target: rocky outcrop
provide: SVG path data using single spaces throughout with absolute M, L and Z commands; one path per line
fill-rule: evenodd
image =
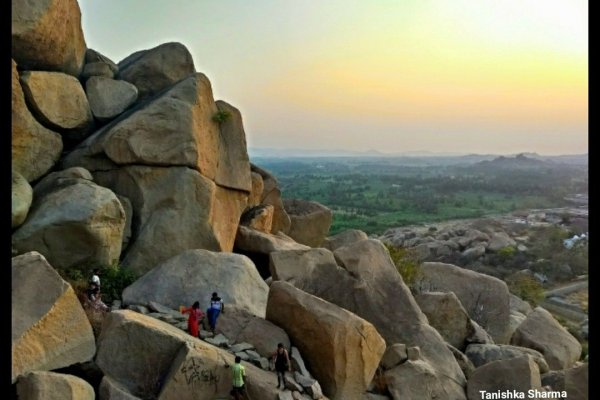
M 185 46 L 180 43 L 172 42 L 162 44 L 149 50 L 145 50 L 134 53 L 118 63 L 118 78 L 131 83 L 139 89 L 139 100 L 155 95 L 164 89 L 185 78 L 195 72 L 193 60 L 191 55 Z
M 34 197 L 39 198 L 46 196 L 50 192 L 78 183 L 81 180 L 93 181 L 93 177 L 89 171 L 80 167 L 74 167 L 58 171 L 52 172 L 46 175 L 36 183 L 33 189 Z
M 433 291 L 454 292 L 471 318 L 485 329 L 492 337 L 496 343 L 508 343 L 509 320 L 510 310 L 510 296 L 506 283 L 496 278 L 483 274 L 461 268 L 454 265 L 434 262 L 424 262 L 421 268 L 421 276 L 417 285 L 421 291 Z
M 122 113 L 137 100 L 138 92 L 137 88 L 133 85 L 125 81 L 111 79 L 106 77 L 98 76 L 92 76 L 85 82 L 85 90 L 93 116 L 100 122 L 106 122 L 116 117 Z M 98 63 L 96 64 L 104 65 L 108 67 L 106 63 Z
M 264 189 L 264 185 L 262 176 L 258 172 L 251 171 L 251 175 L 252 189 L 248 201 L 248 207 L 253 207 L 258 205 L 261 203 L 262 195 Z
M 460 392 L 466 381 L 463 374 L 440 334 L 428 324 L 426 316 L 422 313 L 408 288 L 404 283 L 392 261 L 387 250 L 380 241 L 368 239 L 337 249 L 333 254 L 325 249 L 296 250 L 271 253 L 271 266 L 274 280 L 288 281 L 298 288 L 346 309 L 372 323 L 389 346 L 398 343 L 421 347 L 423 360 L 433 367 L 442 386 L 456 386 L 456 391 Z
M 61 132 L 64 138 L 72 142 L 79 142 L 89 135 L 93 126 L 93 118 L 86 94 L 78 79 L 65 73 L 40 71 L 26 71 L 21 74 L 20 80 L 28 103 L 40 122 L 54 131 Z
M 175 310 L 181 305 L 188 306 L 199 300 L 208 307 L 211 292 L 217 291 L 225 304 L 240 308 L 260 317 L 264 317 L 266 308 L 268 287 L 259 275 L 252 262 L 246 256 L 228 253 L 220 253 L 199 249 L 189 250 L 169 259 L 150 271 L 124 290 L 123 295 L 123 303 L 128 304 L 138 304 L 145 305 L 152 301 L 162 304 Z
M 16 387 L 18 397 L 23 399 L 38 400 L 95 400 L 94 388 L 84 380 L 76 376 L 44 371 L 35 371 L 19 377 Z
M 488 250 L 494 252 L 498 251 L 501 249 L 511 246 L 515 246 L 516 244 L 515 240 L 514 240 L 504 232 L 495 232 L 491 237 L 489 243 L 487 247 Z
M 272 174 L 261 168 L 251 163 L 251 171 L 260 175 L 263 183 L 263 190 L 260 199 L 260 204 L 272 205 L 274 209 L 272 228 L 271 232 L 275 234 L 279 232 L 287 233 L 290 229 L 291 221 L 289 216 L 284 208 L 281 196 L 281 191 L 277 179 Z
M 231 387 L 231 368 L 234 356 L 228 352 L 191 336 L 183 331 L 157 319 L 127 310 L 121 310 L 109 313 L 99 338 L 96 362 L 105 374 L 134 396 L 141 398 L 180 399 L 212 399 L 227 396 Z M 247 375 L 252 378 L 247 380 L 246 385 L 250 397 L 256 399 L 275 400 L 277 395 L 275 375 L 243 362 Z
M 204 249 L 216 251 L 232 251 L 238 222 L 246 203 L 246 193 L 222 188 L 196 171 L 185 167 L 175 167 L 165 168 L 141 166 L 130 166 L 108 171 L 94 173 L 95 180 L 104 186 L 112 188 L 116 194 L 127 197 L 131 202 L 134 214 L 132 225 L 133 234 L 123 259 L 123 264 L 140 274 L 145 273 L 168 259 L 189 249 Z M 156 243 L 164 244 L 157 247 Z
M 369 238 L 366 233 L 362 231 L 354 229 L 350 229 L 342 232 L 336 235 L 325 238 L 321 244 L 325 248 L 331 251 L 334 251 L 341 247 L 347 246 L 359 241 L 364 240 Z
M 551 370 L 565 369 L 571 366 L 579 359 L 582 349 L 581 344 L 546 310 L 541 307 L 536 307 L 527 317 L 525 321 L 517 328 L 511 339 L 511 344 L 529 348 L 539 351 L 545 358 Z
M 63 149 L 62 139 L 60 135 L 42 126 L 33 116 L 27 107 L 22 88 L 19 82 L 19 76 L 16 63 L 12 61 L 12 112 L 11 116 L 12 140 L 12 161 L 12 169 L 22 175 L 29 182 L 34 181 L 42 176 L 56 163 Z
M 27 180 L 22 175 L 15 171 L 12 171 L 11 210 L 12 221 L 11 225 L 13 229 L 21 225 L 25 220 L 28 214 L 30 206 L 31 206 L 33 197 L 33 191 Z
M 290 218 L 291 224 L 287 233 L 291 238 L 300 243 L 313 247 L 319 247 L 327 235 L 332 222 L 333 215 L 330 209 L 316 202 L 297 199 L 284 199 L 283 204 L 284 208 Z
M 119 258 L 125 219 L 125 213 L 121 204 L 113 192 L 88 180 L 76 178 L 73 183 L 56 189 L 34 200 L 27 221 L 13 233 L 13 246 L 21 253 L 34 250 L 43 254 L 54 267 L 67 268 L 85 265 L 111 266 Z
M 535 350 L 523 347 L 508 345 L 482 344 L 471 344 L 465 349 L 465 354 L 473 363 L 475 367 L 478 367 L 494 361 L 520 357 L 524 355 L 530 355 L 538 366 L 540 373 L 544 373 L 549 371 L 548 365 L 542 354 Z
M 534 361 L 530 355 L 491 362 L 476 369 L 471 376 L 467 385 L 467 394 L 469 400 L 481 400 L 481 391 L 492 392 L 500 391 L 521 392 L 528 394 L 529 389 L 541 390 L 541 380 L 537 364 Z
M 118 66 L 109 58 L 97 51 L 93 49 L 88 48 L 85 53 L 85 61 L 86 65 L 91 64 L 105 64 L 110 70 L 112 74 L 111 78 L 118 73 Z
M 274 208 L 272 205 L 260 205 L 249 208 L 242 215 L 240 220 L 240 224 L 261 232 L 267 233 L 267 234 L 271 232 L 273 218 Z
M 12 8 L 12 56 L 22 69 L 56 71 L 63 72 L 78 77 L 83 66 L 86 49 L 86 45 L 81 25 L 81 14 L 77 0 L 49 0 L 40 2 L 18 1 L 13 1 Z
M 365 392 L 374 375 L 376 369 L 385 350 L 385 342 L 372 325 L 361 318 L 337 306 L 302 291 L 285 282 L 273 282 L 270 287 L 267 311 L 267 319 L 284 328 L 292 340 L 302 353 L 311 370 L 321 385 L 325 394 L 333 399 L 344 399 L 357 398 Z
M 18 376 L 35 370 L 50 370 L 68 366 L 72 364 L 91 360 L 95 352 L 95 341 L 91 326 L 75 293 L 69 284 L 63 280 L 41 254 L 34 252 L 18 256 L 12 259 L 12 382 L 14 383 Z

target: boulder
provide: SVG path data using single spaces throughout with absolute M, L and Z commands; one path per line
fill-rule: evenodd
M 227 398 L 231 385 L 231 366 L 234 362 L 234 356 L 228 352 L 191 336 L 185 332 L 157 319 L 127 310 L 108 313 L 103 330 L 98 339 L 98 347 L 96 361 L 105 374 L 134 396 L 141 398 L 176 399 L 204 399 Z M 256 399 L 275 400 L 277 393 L 275 375 L 243 362 L 248 377 L 246 387 L 250 397 Z
M 443 385 L 456 385 L 458 391 L 466 382 L 463 374 L 440 334 L 428 324 L 426 316 L 420 310 L 409 289 L 404 283 L 383 244 L 377 240 L 369 239 L 339 248 L 333 254 L 325 249 L 294 250 L 274 252 L 270 255 L 274 281 L 281 280 L 290 282 L 298 288 L 348 310 L 373 324 L 389 346 L 400 342 L 410 347 L 419 346 L 422 351 L 422 358 L 432 366 Z
M 227 303 L 226 308 L 226 313 L 220 315 L 218 322 L 218 330 L 233 341 L 235 343 L 245 342 L 250 343 L 259 355 L 265 357 L 270 357 L 277 347 L 277 343 L 283 343 L 286 348 L 290 350 L 290 340 L 286 332 L 278 326 L 267 320 L 257 317 L 245 310 L 238 307 L 231 307 Z M 293 350 L 290 356 L 294 356 Z
M 50 130 L 41 125 L 33 116 L 26 105 L 22 88 L 19 82 L 19 76 L 14 59 L 12 65 L 12 110 L 11 119 L 12 137 L 12 171 L 17 171 L 29 182 L 37 180 L 52 168 L 58 159 L 63 149 L 62 137 L 57 133 Z M 15 11 L 13 8 L 13 16 Z
M 474 329 L 470 323 L 470 319 L 459 300 L 453 292 L 425 292 L 414 296 L 421 310 L 427 317 L 429 324 L 437 330 L 448 343 L 460 350 L 464 350 L 465 346 L 465 340 L 473 333 Z
M 470 359 L 462 352 L 453 346 L 448 343 L 448 347 L 454 356 L 457 362 L 464 374 L 467 380 L 468 380 L 475 369 L 476 368 Z
M 86 49 L 86 45 L 81 24 L 81 14 L 77 0 L 49 0 L 36 2 L 24 1 L 12 1 L 12 56 L 22 69 L 35 70 L 57 71 L 62 72 L 78 77 L 83 66 Z
M 80 167 L 74 167 L 49 173 L 36 183 L 33 189 L 34 198 L 40 198 L 45 196 L 51 192 L 68 186 L 77 183 L 81 180 L 93 181 L 93 177 L 89 171 Z
M 255 230 L 269 234 L 271 231 L 273 218 L 274 208 L 272 205 L 260 205 L 249 208 L 242 215 L 240 219 L 240 225 L 243 225 Z
M 131 202 L 133 210 L 132 230 L 133 234 L 122 262 L 138 274 L 145 273 L 168 259 L 189 249 L 203 249 L 228 252 L 232 250 L 239 218 L 245 206 L 247 195 L 243 192 L 221 188 L 194 170 L 183 167 L 164 168 L 141 166 L 130 166 L 112 170 L 95 172 L 94 177 L 98 183 L 113 190 L 116 194 L 127 197 Z
M 522 392 L 526 395 L 530 389 L 540 390 L 542 386 L 538 367 L 531 356 L 525 355 L 520 357 L 494 361 L 477 368 L 472 374 L 467 384 L 467 396 L 469 400 L 481 400 L 481 391 L 495 393 L 498 391 Z
M 297 199 L 285 199 L 283 202 L 284 208 L 290 218 L 291 224 L 287 235 L 296 241 L 302 244 L 313 247 L 319 247 L 327 235 L 332 222 L 333 215 L 330 209 L 317 202 Z
M 72 364 L 91 360 L 96 350 L 94 335 L 89 321 L 75 293 L 69 284 L 63 280 L 42 255 L 36 251 L 12 258 L 12 382 L 14 383 L 18 376 L 36 370 L 50 370 L 68 366 Z
M 58 72 L 34 71 L 26 71 L 21 74 L 20 79 L 27 102 L 39 121 L 50 129 L 61 132 L 64 138 L 72 142 L 79 142 L 89 135 L 93 127 L 93 118 L 85 92 L 78 79 L 72 76 Z
M 114 73 L 109 64 L 102 62 L 91 62 L 93 63 L 88 63 L 84 65 L 83 70 L 81 74 L 81 80 L 87 80 L 92 77 L 102 77 L 112 79 L 114 78 Z M 137 97 L 137 87 L 136 89 L 136 99 Z
M 21 225 L 25 220 L 28 214 L 30 206 L 31 206 L 33 197 L 33 191 L 27 180 L 22 175 L 15 171 L 12 171 L 12 187 L 11 198 L 12 202 L 11 211 L 12 220 L 11 225 L 13 229 Z
M 496 252 L 501 249 L 506 247 L 515 246 L 516 242 L 510 236 L 504 232 L 494 232 L 491 236 L 487 249 L 488 251 Z
M 451 385 L 448 381 L 440 380 L 434 368 L 428 362 L 421 360 L 410 360 L 384 372 L 384 376 L 387 383 L 387 388 L 393 399 L 412 400 L 456 399 L 465 399 L 464 389 L 460 386 L 456 385 Z
M 107 64 L 111 71 L 115 76 L 118 72 L 118 66 L 109 58 L 97 51 L 93 49 L 88 48 L 85 53 L 85 63 L 87 64 L 98 63 L 102 63 Z
M 304 292 L 285 282 L 273 282 L 270 287 L 267 309 L 267 319 L 284 328 L 292 340 L 302 353 L 312 372 L 319 382 L 325 394 L 333 399 L 343 399 L 356 398 L 365 392 L 374 375 L 376 369 L 385 350 L 385 342 L 371 324 L 350 312 L 317 297 Z
M 118 63 L 118 78 L 133 84 L 138 88 L 140 100 L 153 96 L 166 88 L 187 77 L 195 71 L 193 60 L 191 55 L 188 50 L 183 44 L 174 42 L 162 44 L 149 50 L 145 50 L 134 53 Z
M 256 316 L 264 317 L 267 303 L 268 287 L 259 275 L 253 263 L 247 257 L 238 254 L 213 252 L 208 250 L 199 249 L 186 251 L 169 259 L 145 274 L 123 291 L 123 303 L 128 304 L 147 304 L 151 302 L 157 302 L 175 310 L 181 305 L 190 305 L 200 298 L 205 297 L 205 306 L 209 305 L 210 293 L 217 291 L 227 307 L 229 305 L 246 310 Z
M 129 107 L 137 100 L 138 92 L 135 86 L 125 81 L 116 80 L 105 77 L 97 76 L 93 76 L 86 81 L 85 85 L 85 89 L 92 114 L 98 121 L 103 122 L 109 121 L 125 111 Z
M 132 235 L 132 226 L 133 210 L 131 202 L 126 196 L 116 195 L 122 206 L 125 212 L 125 224 L 123 232 L 122 241 L 122 250 L 127 248 Z
M 548 311 L 541 307 L 536 307 L 519 326 L 516 330 L 511 339 L 511 344 L 529 348 L 539 351 L 543 355 L 551 370 L 565 369 L 571 366 L 579 359 L 582 349 L 581 345 Z
M 52 372 L 42 371 L 36 371 L 25 374 L 19 377 L 16 385 L 18 398 L 32 400 L 95 400 L 94 388 L 84 380 L 76 376 Z
M 88 180 L 78 179 L 75 183 L 52 191 L 41 197 L 34 200 L 27 221 L 12 234 L 13 246 L 21 253 L 34 250 L 43 254 L 54 267 L 67 268 L 86 265 L 106 266 L 115 263 L 119 258 L 125 220 L 125 213 L 121 204 L 113 192 Z
M 251 177 L 252 187 L 251 192 L 249 196 L 248 203 L 248 207 L 253 207 L 258 205 L 261 203 L 262 195 L 264 189 L 264 185 L 262 176 L 258 172 L 251 171 Z
M 325 238 L 321 245 L 331 251 L 334 251 L 341 247 L 347 246 L 359 241 L 364 240 L 369 238 L 366 233 L 362 231 L 354 229 L 350 229 L 342 232 L 336 235 Z
M 486 251 L 486 249 L 483 245 L 479 244 L 479 245 L 469 248 L 465 250 L 461 253 L 461 256 L 467 261 L 473 261 L 478 259 L 484 255 Z
M 448 264 L 435 262 L 424 262 L 421 267 L 421 276 L 417 285 L 421 291 L 431 291 L 454 292 L 467 312 L 470 318 L 483 327 L 492 337 L 496 343 L 508 343 L 510 309 L 509 304 L 510 295 L 506 283 L 497 278 Z
M 523 347 L 508 345 L 482 344 L 471 344 L 465 349 L 465 354 L 473 363 L 475 367 L 477 367 L 494 361 L 520 357 L 524 355 L 530 355 L 538 366 L 540 373 L 544 373 L 549 371 L 548 365 L 542 354 L 535 350 Z
M 522 323 L 525 321 L 526 317 L 525 315 L 519 312 L 511 310 L 510 314 L 509 327 L 509 332 L 511 336 L 512 338 L 512 336 L 516 330 L 520 325 Z
M 398 343 L 392 345 L 387 347 L 385 352 L 382 358 L 381 363 L 384 369 L 388 370 L 402 363 L 408 359 L 406 345 Z
M 116 381 L 105 375 L 103 377 L 99 387 L 99 400 L 141 400 L 140 398 L 132 395 L 126 388 L 121 385 Z
M 526 316 L 527 315 L 532 312 L 532 309 L 530 304 L 526 301 L 511 293 L 510 296 L 510 309 L 514 311 L 516 311 Z
M 294 371 L 294 379 L 304 388 L 305 392 L 309 399 L 317 400 L 324 399 L 321 387 L 318 381 L 314 379 L 301 374 L 297 371 Z
M 565 370 L 565 390 L 568 394 L 569 400 L 587 400 L 589 391 L 589 380 L 588 363 L 586 362 L 572 368 Z
M 251 171 L 257 173 L 261 176 L 263 183 L 263 191 L 260 200 L 261 204 L 273 205 L 274 209 L 273 222 L 271 232 L 275 234 L 279 232 L 287 233 L 290 229 L 291 221 L 289 216 L 284 208 L 281 196 L 281 191 L 277 179 L 269 172 L 251 163 Z

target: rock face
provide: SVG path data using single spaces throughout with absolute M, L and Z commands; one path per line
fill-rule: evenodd
M 23 69 L 35 70 L 59 71 L 78 77 L 83 66 L 86 49 L 86 45 L 81 26 L 81 14 L 77 0 L 51 0 L 35 2 L 12 0 L 12 56 Z
M 325 238 L 321 245 L 331 251 L 335 251 L 337 249 L 341 247 L 347 246 L 359 241 L 364 240 L 369 238 L 366 233 L 362 231 L 353 229 L 349 229 L 342 232 L 336 235 L 329 237 Z
M 357 398 L 365 392 L 374 375 L 376 369 L 385 350 L 385 342 L 372 325 L 361 318 L 341 308 L 302 291 L 285 282 L 273 282 L 270 287 L 267 311 L 267 319 L 284 328 L 303 355 L 309 367 L 321 385 L 325 394 L 332 399 L 346 399 Z
M 454 387 L 453 392 L 461 392 L 465 382 L 464 376 L 454 357 L 437 331 L 428 325 L 426 316 L 422 313 L 409 290 L 398 273 L 386 249 L 380 241 L 368 239 L 338 249 L 333 254 L 325 249 L 285 251 L 271 253 L 271 266 L 274 280 L 283 280 L 291 283 L 298 288 L 346 309 L 365 319 L 374 325 L 389 346 L 398 343 L 421 347 L 423 359 L 433 367 L 439 380 L 443 386 Z
M 556 370 L 568 368 L 579 359 L 582 349 L 581 344 L 563 327 L 554 318 L 550 313 L 541 307 L 536 307 L 527 317 L 525 321 L 517 328 L 511 339 L 511 343 L 518 346 L 527 347 L 539 351 L 545 358 L 551 370 Z
M 17 393 L 19 398 L 35 400 L 95 400 L 94 388 L 84 380 L 75 376 L 51 372 L 41 371 L 35 371 L 27 374 L 19 378 L 17 384 Z
M 240 224 L 267 234 L 271 232 L 273 218 L 274 208 L 272 205 L 259 205 L 250 208 L 245 211 L 240 220 Z
M 533 361 L 532 357 L 526 355 L 521 357 L 504 360 L 495 361 L 484 365 L 476 369 L 471 376 L 467 385 L 467 394 L 469 400 L 478 400 L 482 398 L 480 391 L 492 392 L 493 393 L 497 391 L 524 392 L 527 396 L 528 390 L 533 389 L 541 390 L 541 380 L 537 364 Z
M 34 250 L 44 254 L 54 267 L 68 268 L 84 264 L 93 265 L 110 265 L 119 259 L 125 219 L 125 213 L 121 204 L 113 192 L 90 181 L 78 178 L 74 183 L 64 187 L 60 187 L 35 200 L 31 208 L 28 220 L 13 233 L 13 246 L 21 253 Z
M 14 257 L 12 261 L 12 383 L 19 375 L 36 370 L 50 370 L 68 366 L 72 364 L 91 360 L 96 350 L 92 328 L 75 293 L 68 283 L 61 279 L 57 272 L 50 266 L 42 255 L 34 251 L 20 256 Z
M 226 351 L 193 337 L 183 331 L 157 319 L 127 310 L 120 310 L 109 313 L 98 340 L 98 349 L 95 361 L 106 375 L 134 396 L 145 399 L 149 398 L 172 399 L 204 399 L 227 398 L 231 385 L 231 368 L 234 356 Z M 243 362 L 249 377 L 246 384 L 250 398 L 272 400 L 277 399 L 276 379 L 275 375 Z
M 133 237 L 130 241 L 122 263 L 140 274 L 148 271 L 167 259 L 189 249 L 204 249 L 216 251 L 232 251 L 238 221 L 246 202 L 246 193 L 221 188 L 194 170 L 183 167 L 162 168 L 142 166 L 131 166 L 104 172 L 95 172 L 94 176 L 100 184 L 113 189 L 115 193 L 127 197 L 131 202 L 134 213 L 132 224 Z M 157 242 L 165 245 L 156 246 Z
M 86 95 L 78 79 L 65 73 L 38 71 L 26 71 L 21 74 L 20 80 L 27 100 L 40 122 L 52 129 L 63 133 L 64 138 L 79 142 L 88 135 L 93 125 L 93 118 Z
M 139 91 L 139 98 L 144 99 L 155 94 L 190 75 L 195 72 L 192 56 L 184 45 L 175 42 L 162 44 L 152 49 L 136 52 L 118 63 L 119 72 L 118 78 L 131 83 L 137 87 Z
M 429 322 L 442 336 L 450 344 L 460 350 L 464 350 L 465 346 L 465 341 L 473 332 L 473 328 L 470 323 L 470 319 L 459 300 L 453 292 L 444 293 L 442 292 L 427 292 L 414 296 L 421 310 L 427 317 Z
M 281 191 L 277 179 L 270 173 L 263 169 L 251 163 L 251 171 L 260 175 L 263 183 L 263 190 L 260 199 L 260 204 L 272 205 L 274 208 L 273 220 L 271 233 L 275 234 L 279 232 L 287 233 L 290 229 L 291 221 L 289 216 L 284 208 L 281 196 Z
M 129 393 L 127 389 L 121 386 L 119 383 L 105 375 L 103 377 L 99 387 L 99 399 L 102 400 L 141 400 L 141 399 Z
M 239 226 L 235 242 L 235 247 L 241 250 L 259 253 L 267 255 L 275 251 L 292 250 L 308 250 L 309 247 L 298 243 L 280 232 L 277 234 L 269 234 L 244 226 Z
M 283 203 L 285 210 L 290 217 L 291 223 L 289 230 L 287 234 L 297 242 L 313 247 L 319 247 L 327 235 L 331 225 L 333 215 L 330 209 L 316 202 L 296 199 L 292 200 L 286 199 Z
M 33 196 L 33 191 L 27 180 L 22 175 L 15 171 L 12 171 L 12 192 L 11 196 L 12 202 L 11 212 L 12 218 L 11 227 L 15 228 L 21 225 L 25 220 L 32 202 Z
M 133 85 L 125 81 L 115 80 L 104 77 L 97 76 L 93 76 L 86 81 L 85 88 L 92 114 L 99 121 L 104 122 L 112 119 L 123 112 L 137 100 L 138 92 L 137 88 Z M 101 65 L 108 65 L 103 63 L 98 63 Z
M 549 371 L 548 365 L 542 354 L 537 351 L 528 348 L 509 345 L 479 344 L 470 344 L 465 351 L 465 355 L 472 361 L 475 367 L 481 366 L 490 362 L 520 357 L 524 355 L 530 355 L 538 366 L 541 374 Z
M 187 251 L 168 260 L 147 273 L 123 291 L 123 300 L 125 304 L 138 304 L 145 305 L 152 301 L 162 304 L 175 310 L 181 305 L 188 306 L 200 299 L 202 307 L 208 307 L 211 292 L 217 291 L 223 300 L 226 308 L 230 305 L 247 311 L 264 319 L 267 303 L 268 287 L 262 279 L 250 259 L 242 255 L 227 253 L 218 253 L 201 249 Z
M 422 291 L 433 291 L 454 292 L 471 318 L 485 329 L 492 337 L 496 343 L 507 343 L 509 339 L 508 334 L 509 330 L 510 302 L 510 296 L 506 283 L 496 278 L 448 264 L 433 262 L 424 262 L 421 268 L 422 274 L 418 285 Z
M 11 118 L 12 126 L 12 169 L 18 172 L 26 178 L 29 183 L 42 176 L 56 163 L 63 149 L 62 139 L 60 135 L 42 126 L 31 114 L 26 104 L 15 62 L 13 60 L 12 65 L 12 114 Z M 13 7 L 13 17 L 15 11 Z

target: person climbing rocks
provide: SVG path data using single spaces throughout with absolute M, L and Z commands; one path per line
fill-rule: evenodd
M 198 301 L 195 301 L 191 307 L 181 307 L 181 313 L 184 314 L 189 313 L 188 324 L 188 331 L 191 335 L 195 337 L 199 337 L 199 323 L 202 319 L 204 317 L 204 313 L 200 309 L 200 305 Z
M 97 310 L 105 311 L 109 311 L 110 309 L 101 299 L 99 287 L 96 283 L 91 283 L 87 291 L 87 296 L 89 303 L 91 307 Z
M 220 313 L 224 313 L 224 303 L 222 299 L 218 296 L 217 292 L 213 292 L 210 301 L 210 305 L 207 311 L 207 315 L 210 328 L 212 333 L 215 334 L 216 322 L 220 314 Z
M 283 344 L 284 343 L 278 343 L 276 351 L 272 355 L 275 366 L 275 369 L 277 374 L 278 384 L 277 388 L 281 387 L 285 388 L 285 371 L 291 371 L 291 364 L 288 353 Z
M 101 286 L 100 283 L 100 270 L 97 268 L 96 267 L 93 271 L 92 277 L 90 279 L 90 286 L 95 283 L 99 290 Z
M 241 365 L 241 357 L 236 355 L 235 359 L 235 363 L 232 369 L 233 378 L 232 383 L 233 387 L 231 393 L 235 400 L 240 400 L 245 393 L 244 379 L 245 377 L 245 367 Z

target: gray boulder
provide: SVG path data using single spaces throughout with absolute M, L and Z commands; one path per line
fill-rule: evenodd
M 482 344 L 471 344 L 465 349 L 465 354 L 473 363 L 475 368 L 493 361 L 502 360 L 519 357 L 526 355 L 530 355 L 539 367 L 540 373 L 544 373 L 549 371 L 548 365 L 542 354 L 535 350 L 523 347 L 508 345 Z
M 88 63 L 84 65 L 83 70 L 81 74 L 81 79 L 86 80 L 92 77 L 102 77 L 112 79 L 114 78 L 114 73 L 109 64 L 102 62 L 91 62 L 93 63 Z
M 16 385 L 18 398 L 32 400 L 95 400 L 95 395 L 93 387 L 86 381 L 76 376 L 44 371 L 35 371 L 19 377 Z
M 162 44 L 149 50 L 145 50 L 134 53 L 118 63 L 118 78 L 134 84 L 139 89 L 139 99 L 141 100 L 154 95 L 162 90 L 187 77 L 195 71 L 193 60 L 191 55 L 185 46 L 180 43 L 171 42 Z
M 118 72 L 118 66 L 109 58 L 97 51 L 93 49 L 88 48 L 85 53 L 85 63 L 88 64 L 98 63 L 102 63 L 106 64 L 115 76 Z
M 134 396 L 124 387 L 117 382 L 108 376 L 104 375 L 101 381 L 99 388 L 99 400 L 142 400 L 138 397 Z
M 529 389 L 535 389 L 539 390 L 542 388 L 540 375 L 538 367 L 531 356 L 525 355 L 520 357 L 494 361 L 484 365 L 476 369 L 471 376 L 467 385 L 467 396 L 469 400 L 481 400 L 481 391 L 494 393 L 498 391 L 522 392 L 527 394 Z
M 85 90 L 93 116 L 101 122 L 105 122 L 114 118 L 123 112 L 137 100 L 138 92 L 135 86 L 125 81 L 121 81 L 99 76 L 93 76 L 86 81 Z
M 246 210 L 242 215 L 240 219 L 240 224 L 267 234 L 271 232 L 274 211 L 274 207 L 271 205 L 257 205 Z
M 33 189 L 34 197 L 37 199 L 45 196 L 51 192 L 68 186 L 77 183 L 81 180 L 93 181 L 93 177 L 89 171 L 80 167 L 73 167 L 62 170 L 49 173 L 36 183 Z
M 30 206 L 31 206 L 33 197 L 33 191 L 27 180 L 22 175 L 15 171 L 12 171 L 11 213 L 12 219 L 11 225 L 13 229 L 21 225 L 25 220 L 28 214 Z
M 342 232 L 336 235 L 325 238 L 322 243 L 322 247 L 326 248 L 331 251 L 334 251 L 341 247 L 347 246 L 359 241 L 364 240 L 369 238 L 366 233 L 362 231 L 354 229 L 350 229 Z
M 169 259 L 147 273 L 123 291 L 123 303 L 128 304 L 147 304 L 152 301 L 157 302 L 171 308 L 176 309 L 181 305 L 190 305 L 204 296 L 205 306 L 209 305 L 210 293 L 217 291 L 225 304 L 225 311 L 231 306 L 246 310 L 250 313 L 260 317 L 264 317 L 267 303 L 268 287 L 262 279 L 251 261 L 246 256 L 230 253 L 220 253 L 200 249 L 189 250 Z
M 493 234 L 492 233 L 487 250 L 494 252 L 496 252 L 501 249 L 507 247 L 512 246 L 516 246 L 516 242 L 505 232 L 497 232 Z

